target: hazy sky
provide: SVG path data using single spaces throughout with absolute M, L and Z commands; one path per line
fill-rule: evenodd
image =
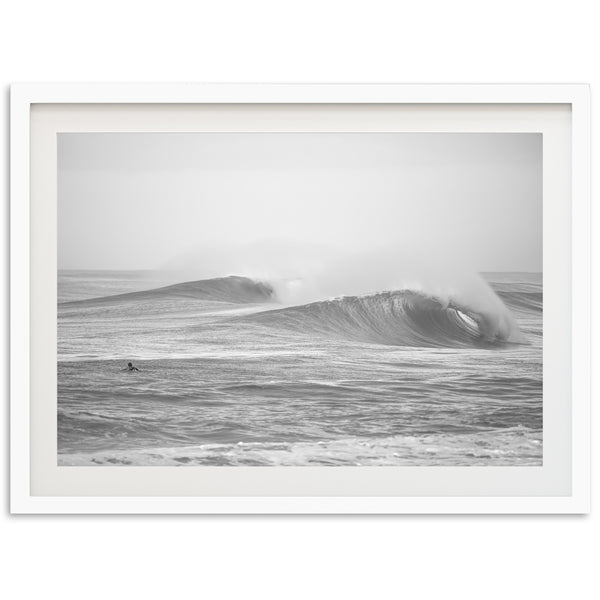
M 227 274 L 253 261 L 292 263 L 305 257 L 316 259 L 328 253 L 359 255 L 377 249 L 390 253 L 467 261 L 477 270 L 542 270 L 542 135 L 530 134 L 107 134 L 58 134 L 59 213 L 58 262 L 61 269 L 112 269 L 197 268 L 209 275 Z

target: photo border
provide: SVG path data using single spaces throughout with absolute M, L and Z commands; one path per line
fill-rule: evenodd
M 11 87 L 11 512 L 16 513 L 509 513 L 583 513 L 589 511 L 590 501 L 590 133 L 590 109 L 589 88 L 585 85 L 290 85 L 68 84 L 19 84 Z M 571 494 L 567 496 L 503 497 L 481 496 L 373 497 L 325 496 L 214 497 L 146 496 L 95 497 L 87 496 L 32 496 L 30 484 L 30 330 L 29 313 L 30 279 L 35 276 L 30 267 L 30 120 L 32 104 L 55 104 L 302 104 L 570 104 L 572 119 L 572 238 L 571 242 L 572 308 L 572 413 Z

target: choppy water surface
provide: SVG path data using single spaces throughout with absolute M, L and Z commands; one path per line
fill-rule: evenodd
M 364 296 L 330 299 L 294 306 L 280 304 L 271 284 L 237 277 L 174 284 L 155 273 L 59 272 L 58 461 L 65 465 L 542 465 L 542 282 L 540 274 L 510 273 L 485 275 L 495 292 L 494 310 L 483 310 L 475 303 L 443 299 L 412 290 L 395 290 Z M 132 360 L 140 372 L 122 370 Z

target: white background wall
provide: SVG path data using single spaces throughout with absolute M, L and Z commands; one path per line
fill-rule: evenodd
M 408 2 L 308 0 L 293 2 L 253 0 L 142 2 L 115 0 L 100 2 L 14 0 L 3 5 L 0 21 L 0 61 L 2 117 L 2 188 L 8 197 L 8 85 L 12 82 L 168 81 L 250 82 L 591 82 L 596 111 L 600 92 L 598 20 L 593 3 L 585 1 L 558 2 L 514 0 L 493 3 L 470 0 Z M 9 517 L 6 493 L 0 521 L 0 594 L 7 598 L 285 598 L 572 598 L 577 600 L 600 597 L 600 585 L 596 573 L 600 515 L 582 517 L 522 516 L 288 517 Z M 0 462 L 3 482 L 7 482 L 7 458 Z M 2 244 L 2 268 L 7 268 L 7 244 Z M 593 464 L 600 465 L 596 443 Z M 2 378 L 6 381 L 6 361 L 2 361 Z M 595 411 L 594 432 L 600 431 Z

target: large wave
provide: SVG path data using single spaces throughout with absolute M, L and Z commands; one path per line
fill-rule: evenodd
M 304 333 L 308 332 L 371 343 L 390 345 L 420 347 L 489 347 L 510 343 L 524 343 L 525 339 L 511 313 L 500 301 L 487 311 L 416 291 L 403 290 L 362 296 L 349 296 L 261 312 L 241 318 L 260 324 Z
M 77 306 L 93 306 L 116 302 L 145 301 L 182 298 L 242 304 L 247 303 L 260 303 L 272 301 L 275 297 L 275 293 L 270 284 L 244 277 L 234 276 L 225 277 L 196 281 L 185 282 L 149 290 L 126 293 L 83 300 L 61 303 L 62 307 Z
M 272 284 L 238 276 L 185 282 L 154 289 L 62 303 L 64 308 L 99 307 L 144 302 L 168 302 L 183 299 L 240 304 L 263 304 L 279 302 L 283 307 L 232 318 L 258 323 L 271 328 L 329 336 L 363 342 L 389 345 L 423 347 L 491 347 L 509 343 L 527 343 L 510 309 L 517 314 L 541 309 L 542 301 L 541 294 L 529 292 L 500 290 L 496 292 L 480 278 L 453 278 L 451 287 L 447 282 L 433 286 L 430 282 L 414 284 L 409 288 L 375 293 L 359 293 L 323 299 L 322 291 L 316 288 L 313 281 L 294 280 L 276 281 Z M 306 301 L 307 295 L 318 294 L 314 300 Z

